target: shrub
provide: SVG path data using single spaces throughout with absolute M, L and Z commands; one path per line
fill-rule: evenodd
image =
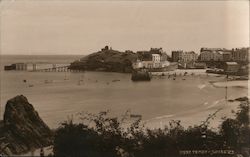
M 239 110 L 235 114 L 235 118 L 224 118 L 218 132 L 209 128 L 210 122 L 214 117 L 218 111 L 208 117 L 201 125 L 191 126 L 186 129 L 181 125 L 180 121 L 171 121 L 168 126 L 162 129 L 151 130 L 144 127 L 140 118 L 131 123 L 129 126 L 125 126 L 124 123 L 126 115 L 121 119 L 109 117 L 107 112 L 101 112 L 97 115 L 89 114 L 82 116 L 83 124 L 75 124 L 71 121 L 62 124 L 61 126 L 56 132 L 54 143 L 54 156 L 60 156 L 75 157 L 79 156 L 84 157 L 162 157 L 179 157 L 179 150 L 210 150 L 229 149 L 236 150 L 236 152 L 240 152 L 240 147 L 250 147 L 249 140 L 249 121 L 248 117 L 249 109 L 249 102 L 240 104 Z M 85 125 L 86 119 L 89 125 Z M 222 157 L 223 155 L 218 156 Z

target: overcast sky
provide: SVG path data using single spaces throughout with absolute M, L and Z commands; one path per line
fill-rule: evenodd
M 86 54 L 97 51 L 106 45 L 110 45 L 113 49 L 120 50 L 147 50 L 151 47 L 161 47 L 168 52 L 181 49 L 188 51 L 193 50 L 198 52 L 201 47 L 223 47 L 228 48 L 249 46 L 249 0 L 236 2 L 230 1 L 205 1 L 201 2 L 195 1 L 159 1 L 155 2 L 151 1 L 107 1 L 53 0 L 40 1 L 38 0 L 7 0 L 1 2 L 1 19 L 0 28 L 1 32 L 0 36 L 1 54 Z

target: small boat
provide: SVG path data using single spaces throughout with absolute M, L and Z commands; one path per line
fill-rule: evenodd
M 45 80 L 44 82 L 45 84 L 52 83 L 54 81 L 52 80 Z
M 78 83 L 78 85 L 84 84 L 84 81 L 83 80 L 79 80 Z
M 112 80 L 112 82 L 117 82 L 121 80 L 118 79 L 114 79 L 116 80 Z
M 64 80 L 68 80 L 70 79 L 66 77 L 66 72 L 65 75 Z
M 84 76 L 82 74 L 80 78 L 78 81 L 78 85 L 84 84 Z
M 136 114 L 130 114 L 130 118 L 142 118 L 142 115 Z

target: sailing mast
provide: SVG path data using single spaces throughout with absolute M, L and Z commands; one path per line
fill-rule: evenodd
M 78 83 L 78 85 L 82 85 L 81 84 L 82 81 L 84 85 L 84 76 L 85 75 L 81 74 L 80 79 Z
M 67 76 L 66 75 L 67 71 L 66 73 L 65 71 L 64 80 L 68 80 Z

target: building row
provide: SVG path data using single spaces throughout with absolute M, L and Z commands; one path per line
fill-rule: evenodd
M 194 51 L 187 52 L 182 51 L 184 50 L 172 51 L 172 60 L 173 62 L 186 63 L 194 62 L 198 60 L 201 61 L 221 61 L 226 62 L 230 61 L 241 62 L 247 62 L 249 59 L 249 47 L 247 48 L 239 48 L 233 49 L 217 48 L 201 48 L 200 53 L 199 57 Z
M 182 51 L 184 50 L 180 50 L 178 51 L 172 51 L 172 61 L 174 62 L 187 63 L 196 61 L 198 58 L 198 53 L 197 55 L 194 51 L 186 52 Z
M 200 53 L 200 61 L 230 61 L 243 62 L 247 62 L 249 57 L 249 47 L 247 48 L 239 48 L 228 50 L 229 49 L 213 48 L 201 48 Z

